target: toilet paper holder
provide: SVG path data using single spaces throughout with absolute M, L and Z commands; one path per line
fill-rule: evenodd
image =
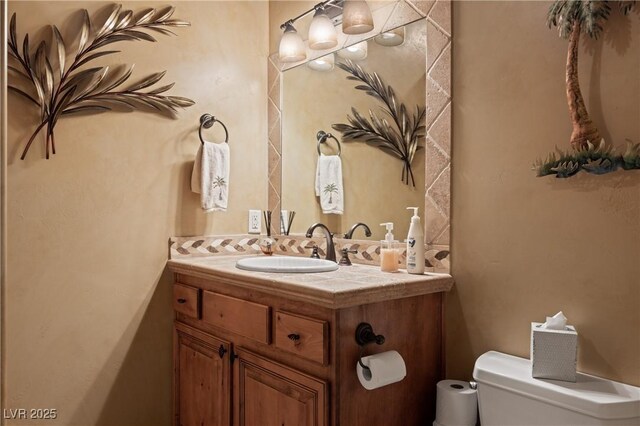
M 362 361 L 363 351 L 365 345 L 375 342 L 378 345 L 382 345 L 385 341 L 385 337 L 382 335 L 376 335 L 372 327 L 369 323 L 363 322 L 357 326 L 355 334 L 355 339 L 360 348 L 360 352 L 358 362 L 358 364 L 363 368 L 363 372 L 370 380 L 371 376 L 371 371 L 368 366 L 364 365 Z
M 379 345 L 382 345 L 385 341 L 385 337 L 382 335 L 376 335 L 372 327 L 369 323 L 363 322 L 357 326 L 355 334 L 355 338 L 357 343 L 361 347 L 370 343 L 374 342 Z

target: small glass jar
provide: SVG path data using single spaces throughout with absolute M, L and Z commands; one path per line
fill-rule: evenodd
M 270 256 L 273 254 L 275 241 L 272 238 L 268 237 L 263 237 L 260 241 L 259 246 L 263 254 Z

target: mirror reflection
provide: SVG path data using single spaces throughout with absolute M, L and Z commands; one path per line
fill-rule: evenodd
M 353 116 L 352 108 L 370 121 L 370 110 L 393 126 L 391 118 L 382 109 L 384 103 L 363 91 L 355 88 L 363 83 L 346 78 L 352 75 L 336 65 L 349 60 L 368 73 L 377 73 L 385 83 L 393 88 L 397 101 L 405 104 L 408 115 L 413 115 L 417 105 L 424 110 L 425 104 L 426 21 L 422 19 L 406 26 L 346 48 L 342 50 L 283 72 L 282 86 L 282 209 L 297 212 L 289 233 L 302 235 L 312 223 L 323 222 L 338 236 L 342 236 L 356 223 L 365 222 L 374 234 L 369 239 L 381 240 L 386 232 L 380 223 L 393 221 L 395 238 L 403 241 L 407 234 L 411 215 L 405 207 L 418 206 L 422 217 L 424 202 L 424 170 L 425 166 L 424 137 L 419 138 L 418 150 L 411 164 L 415 180 L 415 186 L 402 180 L 403 163 L 400 159 L 375 145 L 344 137 L 332 125 L 349 123 L 348 116 Z M 324 171 L 317 179 L 319 160 L 318 148 L 324 157 L 320 169 Z M 353 239 L 366 239 L 361 227 L 353 235 Z M 342 182 L 336 181 L 336 162 L 340 167 Z M 326 137 L 327 132 L 336 138 Z

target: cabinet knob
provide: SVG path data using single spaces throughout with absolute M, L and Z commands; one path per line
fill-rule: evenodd
M 287 335 L 288 338 L 293 341 L 296 342 L 301 339 L 299 334 L 292 333 Z
M 227 351 L 222 344 L 219 346 L 218 353 L 221 359 L 224 355 Z
M 177 299 L 177 301 L 179 304 L 183 304 L 186 303 L 186 299 L 182 298 L 178 298 L 180 299 Z

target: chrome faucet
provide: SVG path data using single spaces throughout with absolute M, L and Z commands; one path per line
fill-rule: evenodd
M 336 262 L 336 257 L 334 244 L 333 240 L 333 236 L 327 226 L 321 223 L 315 223 L 307 230 L 306 235 L 307 238 L 311 238 L 314 230 L 319 227 L 323 230 L 327 243 L 326 254 L 325 259 L 331 261 Z
M 362 222 L 357 222 L 359 223 L 354 224 L 344 236 L 345 239 L 352 239 L 353 234 L 356 229 L 361 225 L 364 229 L 366 238 L 367 237 L 371 237 L 372 234 L 370 229 L 366 224 Z

